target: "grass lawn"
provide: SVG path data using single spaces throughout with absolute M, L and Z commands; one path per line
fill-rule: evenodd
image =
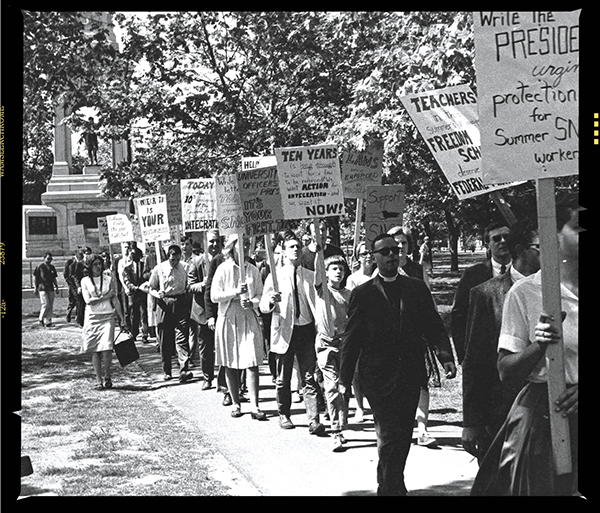
M 186 424 L 162 396 L 160 390 L 153 390 L 150 378 L 133 366 L 121 368 L 115 360 L 112 365 L 113 379 L 119 385 L 111 390 L 96 391 L 91 388 L 95 380 L 90 355 L 79 355 L 80 329 L 75 324 L 58 330 L 40 328 L 37 324 L 39 299 L 23 300 L 21 387 L 22 406 L 21 415 L 21 454 L 30 457 L 34 473 L 22 478 L 20 495 L 98 496 L 117 495 L 152 496 L 173 495 L 204 496 L 235 495 L 229 488 L 213 478 L 216 469 L 224 464 L 224 460 L 199 433 Z M 67 299 L 58 299 L 55 304 L 57 313 L 66 311 Z
M 30 457 L 35 473 L 21 479 L 21 495 L 103 496 L 110 495 L 158 496 L 165 495 L 236 495 L 229 487 L 211 477 L 227 464 L 202 436 L 178 416 L 158 390 L 152 388 L 151 379 L 133 366 L 123 368 L 113 361 L 114 381 L 120 385 L 109 391 L 93 391 L 94 378 L 90 355 L 79 355 L 81 331 L 75 324 L 57 330 L 41 328 L 36 324 L 40 306 L 38 297 L 22 300 L 21 427 L 21 454 Z M 431 283 L 441 316 L 449 329 L 449 314 L 455 288 L 464 267 L 483 259 L 483 254 L 461 254 L 459 272 L 450 272 L 448 252 L 439 252 L 434 257 L 434 276 Z M 460 426 L 462 421 L 461 367 L 455 380 L 442 379 L 441 387 L 430 388 L 430 425 L 450 424 Z M 55 314 L 64 320 L 67 298 L 56 298 Z M 23 283 L 28 282 L 28 276 L 23 276 Z

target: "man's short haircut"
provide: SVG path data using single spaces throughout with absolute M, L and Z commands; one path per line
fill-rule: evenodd
M 518 256 L 516 249 L 519 246 L 524 247 L 531 243 L 538 229 L 537 218 L 535 219 L 528 219 L 520 220 L 511 226 L 510 236 L 507 242 L 507 247 L 513 260 Z
M 299 238 L 298 237 L 293 230 L 288 229 L 283 232 L 282 236 L 282 240 L 284 244 L 288 241 L 290 240 L 294 240 L 300 242 Z
M 489 243 L 489 235 L 492 230 L 494 230 L 505 227 L 510 229 L 510 226 L 508 222 L 504 220 L 495 220 L 486 226 L 484 233 L 484 240 L 486 244 Z
M 371 245 L 371 251 L 374 251 L 375 245 L 377 241 L 387 238 L 389 238 L 395 241 L 394 237 L 391 235 L 387 233 L 382 233 L 378 235 L 377 235 L 373 241 Z
M 176 255 L 181 255 L 182 253 L 181 247 L 180 246 L 176 244 L 173 244 L 169 246 L 167 250 L 167 255 L 172 253 Z

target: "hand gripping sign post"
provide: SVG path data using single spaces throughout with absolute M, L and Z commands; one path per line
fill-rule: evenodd
M 313 224 L 319 249 L 319 259 L 321 267 L 321 276 L 325 277 L 325 270 L 322 246 L 320 240 L 319 217 L 339 216 L 344 213 L 343 191 L 338 149 L 336 145 L 317 145 L 313 146 L 280 148 L 275 150 L 284 218 L 289 219 L 296 219 L 313 218 Z M 329 300 L 327 287 L 323 286 L 323 296 L 326 307 L 326 312 L 329 313 Z
M 562 334 L 558 247 L 555 216 L 555 194 L 554 177 L 578 174 L 578 92 L 579 12 L 545 12 L 474 12 L 475 57 L 481 125 L 483 182 L 488 183 L 511 180 L 535 179 L 537 183 L 537 202 L 541 257 L 542 289 L 544 313 L 554 318 L 560 337 L 559 344 L 550 344 L 547 350 L 550 421 L 555 468 L 558 475 L 572 472 L 569 424 L 554 408 L 555 399 L 566 389 Z
M 477 97 L 467 84 L 452 87 L 427 91 L 412 95 L 401 97 L 401 101 L 460 201 L 466 199 L 489 193 L 509 224 L 513 224 L 515 220 L 514 216 L 498 191 L 516 184 L 507 180 L 503 183 L 485 184 L 482 177 L 479 120 L 477 105 Z
M 380 186 L 382 178 L 383 146 L 379 144 L 377 147 L 369 148 L 364 151 L 346 151 L 342 153 L 341 164 L 341 171 L 344 194 L 344 198 L 357 198 L 355 221 L 354 242 L 353 248 L 356 248 L 360 239 L 360 225 L 367 186 Z

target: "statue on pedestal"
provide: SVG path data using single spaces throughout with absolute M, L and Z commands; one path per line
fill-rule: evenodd
M 90 161 L 90 165 L 97 165 L 98 137 L 95 131 L 95 125 L 93 117 L 89 117 L 85 125 L 85 129 L 79 142 L 84 142 L 88 153 L 88 157 Z

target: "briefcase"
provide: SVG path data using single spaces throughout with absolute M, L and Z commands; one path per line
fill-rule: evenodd
M 140 358 L 135 344 L 135 340 L 132 335 L 124 331 L 120 331 L 115 340 L 114 345 L 114 350 L 121 366 L 124 367 Z M 127 335 L 121 340 L 119 340 L 121 334 Z

